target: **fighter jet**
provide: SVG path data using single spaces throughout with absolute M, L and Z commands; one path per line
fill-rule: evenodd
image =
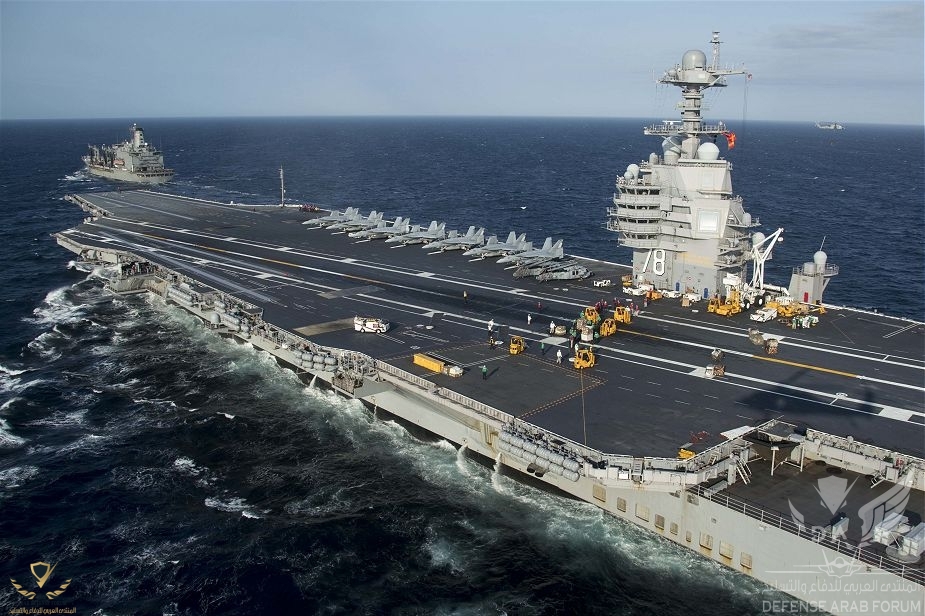
M 430 242 L 446 238 L 445 223 L 438 224 L 434 219 L 426 230 L 391 237 L 385 240 L 386 243 L 397 243 L 405 245 Z
M 302 224 L 323 227 L 328 225 L 342 222 L 346 220 L 351 220 L 358 216 L 359 212 L 358 208 L 349 207 L 344 211 L 334 211 L 330 214 L 325 216 L 304 221 Z
M 383 220 L 383 214 L 374 210 L 364 219 L 359 217 L 355 220 L 340 222 L 329 226 L 329 230 L 342 232 L 363 230 L 376 227 Z
M 380 221 L 376 227 L 371 229 L 365 229 L 349 233 L 348 236 L 355 239 L 367 240 L 390 237 L 410 232 L 410 218 L 403 218 L 399 215 L 394 222 Z
M 508 236 L 506 242 L 499 242 L 497 236 L 491 236 L 485 245 L 472 248 L 463 253 L 464 256 L 473 256 L 479 258 L 493 257 L 507 255 L 532 249 L 532 245 L 525 241 L 526 235 L 522 234 L 518 237 L 514 231 L 511 231 Z
M 441 252 L 451 250 L 462 250 L 480 246 L 484 243 L 484 235 L 485 229 L 480 227 L 477 231 L 475 226 L 470 226 L 466 234 L 462 236 L 451 237 L 424 245 L 422 248 L 429 249 Z
M 554 245 L 551 237 L 547 237 L 542 248 L 537 249 L 533 249 L 501 257 L 497 262 L 500 264 L 509 263 L 514 263 L 518 264 L 529 260 L 534 263 L 541 262 L 541 260 L 552 260 L 560 258 L 564 255 L 563 246 L 563 241 L 559 240 Z

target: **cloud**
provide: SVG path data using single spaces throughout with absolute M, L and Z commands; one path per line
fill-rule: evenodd
M 769 41 L 770 46 L 804 50 L 808 49 L 855 50 L 895 50 L 897 39 L 910 38 L 920 42 L 925 24 L 925 8 L 921 2 L 907 2 L 909 3 L 889 4 L 856 15 L 848 20 L 824 22 L 819 19 L 825 17 L 825 12 L 808 15 L 813 23 L 805 26 L 790 27 L 772 34 Z

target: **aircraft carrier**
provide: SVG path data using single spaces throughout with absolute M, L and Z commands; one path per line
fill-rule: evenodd
M 485 241 L 484 230 L 450 235 L 438 225 L 350 212 L 320 213 L 309 207 L 234 205 L 138 190 L 67 196 L 89 214 L 80 226 L 55 235 L 60 244 L 101 269 L 114 293 L 148 292 L 201 318 L 205 326 L 270 354 L 312 386 L 325 386 L 433 433 L 513 474 L 567 493 L 793 596 L 794 604 L 769 605 L 769 611 L 920 612 L 925 602 L 925 459 L 925 324 L 823 303 L 821 293 L 834 271 L 822 255 L 795 267 L 790 290 L 748 275 L 775 240 L 756 235 L 740 201 L 731 196 L 730 168 L 714 149 L 688 139 L 725 135 L 725 129 L 702 127 L 690 112 L 698 97 L 687 95 L 683 123 L 654 129 L 667 140 L 664 150 L 618 179 L 611 225 L 638 252 L 631 267 L 565 255 L 560 244 L 528 245 L 522 235 Z M 703 52 L 687 52 L 667 80 L 704 86 L 737 72 L 718 69 L 718 39 L 714 35 L 715 61 L 707 67 Z M 675 229 L 654 228 L 629 208 L 654 209 Z M 682 183 L 691 170 L 718 172 L 721 181 Z M 709 242 L 688 255 L 664 242 Z M 677 173 L 661 203 L 652 186 Z

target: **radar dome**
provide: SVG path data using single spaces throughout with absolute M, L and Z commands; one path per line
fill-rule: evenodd
M 658 156 L 656 153 L 652 152 L 649 156 L 649 164 L 654 166 L 658 164 Z
M 743 216 L 743 225 L 747 227 L 751 225 L 751 223 L 752 219 L 751 214 L 746 212 Z
M 702 160 L 708 160 L 710 161 L 717 160 L 719 156 L 719 148 L 713 142 L 704 142 L 697 149 L 697 153 L 696 158 Z
M 827 260 L 827 255 L 824 251 L 820 250 L 815 252 L 813 256 L 813 262 L 817 267 L 817 271 L 823 271 Z
M 662 145 L 665 163 L 671 165 L 676 164 L 680 158 L 681 152 L 681 139 L 677 136 L 673 136 L 663 140 Z
M 630 174 L 632 178 L 637 178 L 640 170 L 638 164 L 630 164 L 627 168 L 627 174 Z
M 681 150 L 681 139 L 677 136 L 673 136 L 667 138 L 663 140 L 662 145 L 663 151 L 666 155 L 671 152 L 675 153 L 680 154 Z
M 753 246 L 757 246 L 767 238 L 762 232 L 755 232 L 752 237 L 752 242 Z
M 706 66 L 706 56 L 704 52 L 699 50 L 689 50 L 683 54 L 681 65 L 683 70 L 699 69 L 703 70 Z

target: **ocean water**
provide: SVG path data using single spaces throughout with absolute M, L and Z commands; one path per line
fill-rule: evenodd
M 0 122 L 0 199 L 3 308 L 0 323 L 0 560 L 5 578 L 31 582 L 30 562 L 58 563 L 49 587 L 72 582 L 54 604 L 77 608 L 78 613 L 125 614 L 763 614 L 764 601 L 780 598 L 773 591 L 586 505 L 526 486 L 464 457 L 449 443 L 412 434 L 393 422 L 378 420 L 358 404 L 306 387 L 264 355 L 212 336 L 182 313 L 146 297 L 115 298 L 103 292 L 97 274 L 68 267 L 72 254 L 56 246 L 49 234 L 78 224 L 84 213 L 61 199 L 67 193 L 112 188 L 80 170 L 85 144 L 123 140 L 128 121 Z M 267 203 L 279 200 L 278 167 L 285 166 L 288 199 L 412 216 L 413 221 L 446 220 L 450 228 L 481 224 L 501 236 L 513 229 L 536 241 L 548 235 L 563 239 L 567 252 L 627 263 L 630 256 L 603 227 L 615 177 L 660 144 L 640 134 L 644 120 L 532 119 L 175 119 L 145 121 L 146 137 L 163 148 L 177 178 L 166 190 L 196 197 Z M 785 238 L 768 267 L 768 278 L 787 284 L 791 267 L 808 260 L 821 245 L 841 271 L 826 293 L 827 302 L 874 309 L 919 320 L 925 317 L 925 169 L 922 127 L 849 126 L 844 132 L 819 131 L 812 126 L 749 122 L 732 152 L 734 188 L 768 233 L 783 225 Z M 10 584 L 0 589 L 0 611 L 44 601 L 25 601 Z

